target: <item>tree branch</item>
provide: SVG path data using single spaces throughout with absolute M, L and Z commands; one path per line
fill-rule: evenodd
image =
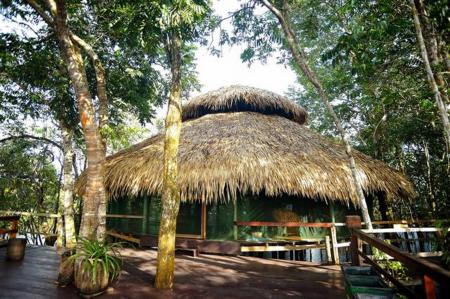
M 254 9 L 255 7 L 256 2 L 252 2 L 254 3 L 251 5 L 245 5 L 239 9 L 233 12 L 229 13 L 229 15 L 220 19 L 218 22 L 219 24 L 228 19 L 232 18 L 239 13 L 245 10 L 250 9 Z
M 11 140 L 22 139 L 30 139 L 42 141 L 50 144 L 56 147 L 61 150 L 62 150 L 62 147 L 56 142 L 47 138 L 43 137 L 36 136 L 27 134 L 21 134 L 23 135 L 11 136 L 7 137 L 2 139 L 0 139 L 0 143 L 3 143 Z
M 49 26 L 53 27 L 54 25 L 54 21 L 52 17 L 48 15 L 45 11 L 36 1 L 32 0 L 25 0 L 25 2 L 29 4 L 41 17 Z
M 266 0 L 259 0 L 262 4 L 268 8 L 280 21 L 283 19 L 282 13 L 275 7 L 274 7 L 270 1 Z

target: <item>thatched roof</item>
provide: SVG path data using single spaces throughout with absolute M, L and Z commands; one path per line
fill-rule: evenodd
M 300 124 L 304 124 L 307 119 L 307 112 L 301 107 L 285 97 L 269 91 L 257 88 L 237 85 L 232 86 L 225 87 L 203 94 L 189 101 L 183 108 L 183 121 L 195 119 L 207 114 L 230 112 L 244 112 L 242 111 L 257 112 L 269 115 L 278 115 L 283 116 Z
M 193 100 L 185 106 L 185 121 L 182 129 L 179 152 L 179 183 L 183 200 L 201 200 L 206 202 L 236 199 L 238 193 L 264 194 L 268 196 L 292 195 L 307 198 L 357 203 L 357 199 L 352 182 L 352 178 L 343 146 L 321 136 L 301 124 L 307 117 L 303 109 L 282 97 L 257 89 L 235 86 L 205 94 Z M 107 190 L 111 197 L 127 195 L 132 196 L 143 194 L 159 194 L 162 188 L 163 150 L 163 133 L 155 136 L 107 158 L 105 182 Z M 412 185 L 402 174 L 383 163 L 359 152 L 354 152 L 358 170 L 359 178 L 366 193 L 385 192 L 389 198 L 401 197 L 406 198 L 415 196 Z M 86 178 L 82 175 L 77 182 L 78 193 L 82 193 Z M 239 106 L 230 103 L 226 100 L 244 103 L 245 111 L 239 111 Z M 194 112 L 196 106 L 202 112 Z M 231 96 L 220 95 L 220 91 Z

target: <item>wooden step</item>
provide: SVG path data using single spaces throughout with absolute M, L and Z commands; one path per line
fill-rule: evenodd
M 373 299 L 390 299 L 394 298 L 395 293 L 394 289 L 390 288 L 376 272 L 375 272 L 371 266 L 344 266 L 342 267 L 345 279 L 346 291 L 350 298 Z

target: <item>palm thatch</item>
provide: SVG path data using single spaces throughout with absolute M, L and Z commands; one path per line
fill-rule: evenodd
M 307 113 L 303 108 L 291 101 L 285 97 L 269 91 L 252 87 L 233 85 L 228 87 L 224 87 L 201 95 L 193 99 L 183 106 L 183 121 L 195 119 L 207 114 L 231 112 L 241 112 L 245 111 L 256 112 L 269 115 L 278 115 L 283 116 L 300 124 L 304 124 L 307 119 Z
M 301 124 L 306 118 L 306 114 L 302 108 L 290 108 L 294 103 L 284 103 L 285 99 L 279 96 L 257 97 L 261 92 L 264 96 L 269 93 L 255 89 L 235 86 L 225 89 L 221 89 L 196 98 L 186 105 L 187 116 L 182 129 L 179 152 L 179 183 L 183 200 L 191 201 L 196 200 L 207 202 L 234 200 L 241 194 L 250 193 L 271 196 L 293 195 L 305 198 L 357 203 L 357 197 L 353 186 L 351 173 L 349 169 L 344 146 L 323 137 Z M 106 187 L 111 197 L 147 194 L 155 195 L 160 193 L 162 186 L 163 160 L 163 134 L 155 136 L 107 158 L 105 178 Z M 415 195 L 412 185 L 402 174 L 383 163 L 359 152 L 355 151 L 354 156 L 357 164 L 359 179 L 366 193 L 385 192 L 388 198 L 411 198 Z M 227 100 L 242 103 L 253 103 L 254 110 L 248 110 L 249 105 L 244 105 L 244 111 L 237 111 L 239 107 L 227 102 Z M 82 175 L 75 186 L 79 194 L 83 193 L 86 177 Z M 220 96 L 219 91 L 240 96 Z M 280 104 L 275 108 L 270 108 L 273 102 Z M 194 106 L 202 112 L 194 112 Z M 290 117 L 286 115 L 288 111 L 294 116 Z

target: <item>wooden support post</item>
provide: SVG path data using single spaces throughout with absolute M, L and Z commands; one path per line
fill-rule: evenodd
M 149 202 L 149 200 L 147 194 L 144 198 L 143 203 L 143 209 L 142 228 L 142 233 L 144 234 L 148 234 L 149 228 L 148 222 Z
M 425 275 L 423 278 L 424 287 L 425 293 L 425 298 L 428 299 L 436 299 L 436 292 L 434 283 L 433 279 L 428 276 Z
M 330 212 L 330 219 L 332 223 L 335 223 L 335 213 L 334 206 L 332 202 L 329 202 Z
M 350 230 L 351 234 L 351 242 L 350 246 L 351 256 L 352 265 L 355 266 L 360 266 L 361 262 L 361 258 L 358 253 L 360 245 L 360 241 L 358 239 L 357 235 L 353 233 L 354 228 L 355 229 L 361 229 L 361 220 L 360 216 L 350 215 L 352 216 L 346 216 L 346 225 L 349 230 Z
M 338 265 L 340 264 L 339 255 L 337 244 L 337 235 L 336 228 L 334 225 L 330 228 L 331 236 L 332 255 L 332 256 L 334 264 Z
M 206 203 L 202 203 L 201 206 L 201 239 L 206 239 L 206 234 L 207 214 L 207 208 Z
M 234 240 L 237 240 L 238 238 L 238 227 L 236 221 L 237 223 L 237 216 L 238 212 L 237 207 L 237 201 L 236 199 L 233 203 L 234 209 L 233 221 L 234 225 L 233 230 Z
M 327 259 L 328 263 L 331 263 L 333 260 L 331 254 L 331 253 L 330 236 L 325 236 L 325 243 Z

